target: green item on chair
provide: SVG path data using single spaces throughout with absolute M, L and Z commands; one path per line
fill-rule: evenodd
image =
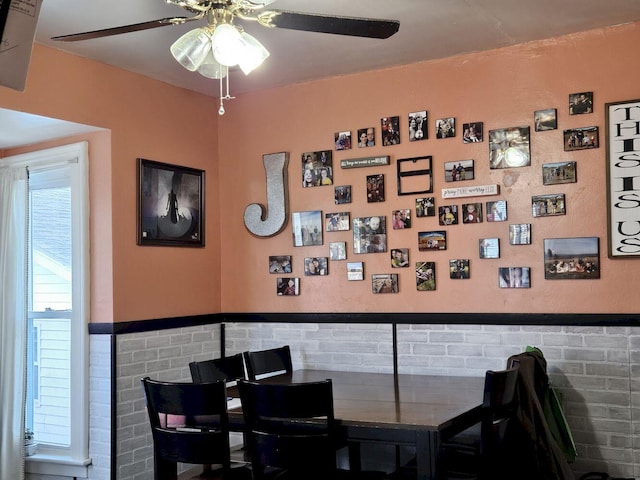
M 576 458 L 577 454 L 576 446 L 567 421 L 563 411 L 562 406 L 558 394 L 550 384 L 545 394 L 543 409 L 545 417 L 553 436 L 569 462 L 574 462 Z M 541 350 L 537 347 L 527 346 L 525 351 L 530 352 L 535 351 L 543 355 Z

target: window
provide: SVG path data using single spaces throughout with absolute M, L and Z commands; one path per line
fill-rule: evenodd
M 28 278 L 28 328 L 26 426 L 34 431 L 39 453 L 59 457 L 55 464 L 86 465 L 88 455 L 88 354 L 87 350 L 88 338 L 88 201 L 87 144 L 84 142 L 4 159 L 8 164 L 25 165 L 29 170 L 29 211 Z

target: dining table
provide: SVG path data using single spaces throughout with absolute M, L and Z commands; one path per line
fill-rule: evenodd
M 364 443 L 379 443 L 415 447 L 417 480 L 438 480 L 438 458 L 441 441 L 480 421 L 484 382 L 484 377 L 380 373 L 374 372 L 353 372 L 313 369 L 300 369 L 285 375 L 278 375 L 260 380 L 261 382 L 292 383 L 314 382 L 331 379 L 333 384 L 334 414 L 348 442 L 357 444 Z M 242 416 L 241 407 L 229 410 L 229 419 L 231 424 L 241 428 Z M 353 468 L 359 468 L 358 459 L 349 456 Z

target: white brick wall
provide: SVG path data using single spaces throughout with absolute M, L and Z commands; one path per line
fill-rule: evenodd
M 640 477 L 640 331 L 627 327 L 484 326 L 480 325 L 429 325 L 415 324 L 397 326 L 399 373 L 483 376 L 487 369 L 504 369 L 508 356 L 522 352 L 527 345 L 537 346 L 544 352 L 551 381 L 563 399 L 565 411 L 580 454 L 573 467 L 577 474 L 587 471 L 608 471 L 611 476 Z M 295 368 L 323 368 L 339 370 L 392 372 L 391 325 L 277 324 L 229 324 L 226 329 L 228 353 L 252 349 L 256 350 L 288 343 L 292 348 Z
M 587 471 L 607 471 L 613 476 L 640 478 L 640 330 L 626 327 L 485 326 L 476 325 L 415 325 L 397 326 L 399 373 L 484 376 L 486 369 L 504 369 L 508 357 L 531 345 L 541 348 L 547 360 L 551 381 L 563 398 L 565 411 L 578 447 L 579 457 L 573 467 L 577 474 Z M 117 480 L 152 480 L 151 439 L 139 379 L 146 375 L 163 380 L 189 380 L 188 362 L 219 356 L 219 325 L 117 336 L 118 427 Z M 311 368 L 392 373 L 392 326 L 379 324 L 337 324 L 233 323 L 226 325 L 226 351 L 228 355 L 247 350 L 259 350 L 287 344 L 291 345 L 294 368 Z
M 111 464 L 111 352 L 111 337 L 107 335 L 90 335 L 89 378 L 89 413 L 90 417 L 89 430 L 89 455 L 92 460 L 92 464 L 89 468 L 89 480 L 110 480 Z
M 123 335 L 118 335 L 116 344 L 117 420 L 117 480 L 153 480 L 153 464 L 152 441 L 140 379 L 146 376 L 154 379 L 168 381 L 192 381 L 188 366 L 189 362 L 215 358 L 220 356 L 219 333 L 220 325 L 207 325 L 202 326 Z

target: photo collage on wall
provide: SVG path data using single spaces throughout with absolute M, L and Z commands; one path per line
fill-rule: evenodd
M 488 171 L 499 169 L 530 168 L 533 136 L 559 129 L 558 108 L 541 108 L 532 112 L 532 126 L 524 125 L 487 129 L 488 157 L 483 161 L 465 156 L 462 148 L 459 157 L 445 160 L 439 172 L 434 172 L 432 156 L 397 160 L 398 195 L 388 183 L 394 176 L 384 168 L 391 165 L 390 156 L 380 156 L 381 150 L 408 142 L 423 142 L 429 139 L 430 113 L 424 108 L 401 115 L 384 116 L 353 129 L 336 129 L 333 134 L 333 150 L 341 155 L 337 166 L 332 150 L 309 150 L 301 154 L 302 189 L 326 186 L 334 187 L 328 203 L 341 207 L 323 210 L 299 211 L 291 214 L 294 247 L 311 247 L 313 255 L 303 255 L 296 267 L 291 255 L 269 256 L 269 273 L 286 275 L 277 279 L 277 295 L 300 295 L 300 278 L 291 274 L 322 277 L 331 274 L 330 262 L 341 262 L 346 281 L 364 280 L 364 261 L 347 261 L 351 249 L 355 256 L 387 252 L 387 262 L 373 261 L 382 271 L 370 273 L 372 293 L 399 293 L 404 268 L 415 272 L 416 291 L 436 291 L 436 266 L 438 253 L 448 249 L 448 236 L 469 235 L 459 231 L 484 222 L 496 225 L 494 235 L 478 235 L 476 257 L 484 262 L 495 261 L 496 287 L 502 289 L 531 288 L 532 266 L 500 264 L 511 252 L 502 252 L 501 239 L 508 243 L 507 250 L 533 244 L 533 224 L 522 220 L 523 212 L 516 212 L 517 221 L 509 223 L 508 195 L 476 184 L 480 170 L 484 178 Z M 581 239 L 545 239 L 544 279 L 561 279 L 600 278 L 598 236 Z M 481 121 L 463 121 L 458 124 L 455 116 L 440 116 L 431 121 L 433 141 L 455 138 L 464 146 L 485 142 L 485 123 Z M 539 191 L 531 194 L 530 217 L 536 221 L 549 217 L 568 215 L 566 191 Z M 578 181 L 576 159 L 542 163 L 540 187 L 561 187 Z M 569 152 L 599 148 L 599 126 L 566 127 L 562 132 L 562 151 Z M 593 91 L 568 94 L 567 114 L 571 116 L 588 115 L 594 108 Z M 357 201 L 375 205 L 394 200 L 393 209 L 371 215 L 356 215 L 343 207 L 353 202 L 354 188 L 356 195 L 365 194 Z M 471 280 L 471 258 L 445 259 L 449 280 Z M 375 167 L 364 175 L 362 185 L 341 184 L 336 167 L 343 168 Z M 398 243 L 402 231 L 417 227 L 417 258 L 412 258 L 410 245 Z M 354 148 L 371 149 L 373 156 L 342 160 Z M 432 194 L 434 176 L 443 188 L 442 200 Z M 414 195 L 409 205 L 398 202 L 402 195 Z M 339 234 L 351 230 L 351 242 Z M 318 249 L 324 245 L 327 252 L 322 255 Z M 424 165 L 414 160 L 428 158 Z M 326 243 L 323 233 L 333 237 Z M 422 176 L 429 176 L 426 187 Z M 390 272 L 379 267 L 385 263 Z M 407 161 L 410 168 L 400 169 Z M 497 198 L 477 198 L 492 195 Z

